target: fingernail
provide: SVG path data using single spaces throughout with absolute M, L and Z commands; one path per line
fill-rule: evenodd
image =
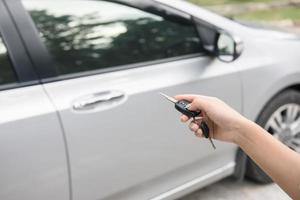
M 200 136 L 196 130 L 195 135 L 195 136 L 201 138 L 201 134 Z
M 187 109 L 189 109 L 191 107 L 191 103 L 189 104 L 188 104 L 184 107 Z

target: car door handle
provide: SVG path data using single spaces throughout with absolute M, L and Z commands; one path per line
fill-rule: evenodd
M 76 110 L 84 110 L 91 109 L 97 107 L 97 106 L 105 103 L 108 104 L 111 102 L 111 103 L 115 103 L 117 101 L 124 99 L 125 97 L 124 93 L 123 93 L 119 91 L 105 91 L 103 92 L 95 93 L 91 95 L 86 96 L 78 100 L 73 103 L 73 109 Z

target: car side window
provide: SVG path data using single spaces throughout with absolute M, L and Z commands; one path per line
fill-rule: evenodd
M 0 34 L 0 87 L 6 84 L 15 83 L 17 80 L 16 76 L 9 58 L 6 46 L 5 45 L 1 36 Z
M 46 1 L 35 0 L 22 0 L 24 6 L 29 12 L 48 50 L 57 63 L 57 73 L 61 75 L 107 68 L 136 63 L 145 62 L 203 52 L 201 42 L 198 36 L 196 28 L 192 24 L 188 24 L 167 20 L 160 16 L 149 13 L 138 9 L 123 5 L 106 1 L 70 1 L 64 0 L 60 1 L 44 0 Z

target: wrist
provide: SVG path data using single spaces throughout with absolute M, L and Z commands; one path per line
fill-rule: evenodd
M 233 143 L 237 144 L 237 145 L 241 146 L 243 142 L 244 142 L 248 132 L 249 132 L 250 127 L 252 127 L 254 123 L 250 120 L 247 120 L 249 119 L 243 117 L 237 124 L 236 130 L 233 139 Z

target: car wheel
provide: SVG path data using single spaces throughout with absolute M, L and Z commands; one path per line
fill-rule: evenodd
M 295 90 L 286 90 L 281 93 L 273 98 L 265 107 L 258 118 L 257 123 L 263 127 L 271 134 L 276 138 L 293 150 L 300 153 L 300 93 Z M 262 183 L 268 183 L 272 182 L 271 178 L 266 174 L 249 158 L 248 158 L 247 162 L 246 177 L 257 182 Z

